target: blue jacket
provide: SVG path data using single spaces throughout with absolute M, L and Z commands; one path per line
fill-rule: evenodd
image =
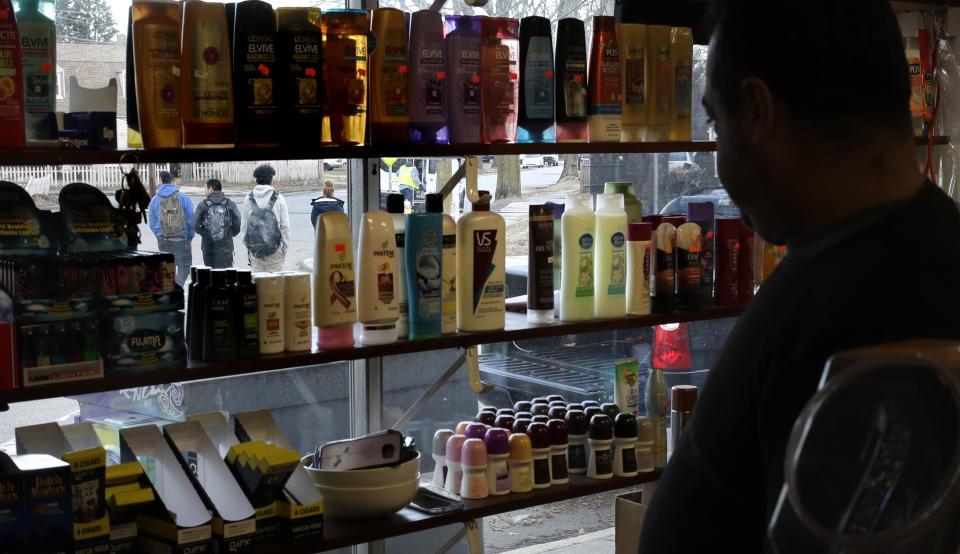
M 174 194 L 178 189 L 174 184 L 162 184 L 159 188 L 156 195 L 152 198 L 149 206 L 148 213 L 149 226 L 153 232 L 158 238 L 163 237 L 162 231 L 159 219 L 160 211 L 160 204 L 161 200 Z M 192 202 L 185 193 L 181 193 L 178 198 L 186 218 L 186 230 L 181 236 L 191 242 L 195 235 L 195 229 L 193 225 L 194 206 Z

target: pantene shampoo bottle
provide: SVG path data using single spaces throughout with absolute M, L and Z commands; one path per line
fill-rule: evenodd
M 330 114 L 331 136 L 333 143 L 341 145 L 364 144 L 365 140 L 367 109 L 367 35 L 368 31 L 367 12 L 360 10 L 349 10 L 333 9 L 323 13 L 323 25 L 326 30 L 325 59 L 327 71 L 327 88 Z
M 234 145 L 232 68 L 224 4 L 199 0 L 187 0 L 183 6 L 182 48 L 180 60 L 181 98 L 181 113 L 183 125 L 183 144 L 187 147 L 219 147 Z
M 277 146 L 282 128 L 276 124 L 278 105 L 275 93 L 278 89 L 276 80 L 279 73 L 276 61 L 277 25 L 275 13 L 271 5 L 261 0 L 244 0 L 235 6 L 233 77 L 235 87 L 235 131 L 237 144 L 255 146 Z
M 584 142 L 588 139 L 587 126 L 587 63 L 584 24 L 580 19 L 566 18 L 558 21 L 555 63 L 556 68 L 555 91 L 556 96 L 555 107 L 556 127 L 555 136 L 557 142 Z
M 588 118 L 589 140 L 593 142 L 619 142 L 621 133 L 620 127 L 621 105 L 620 63 L 614 16 L 594 16 L 593 21 L 593 35 L 590 53 L 590 63 L 588 77 Z
M 50 135 L 50 113 L 55 112 L 56 92 L 56 74 L 55 70 L 56 52 L 56 28 L 53 20 L 40 12 L 38 0 L 19 0 L 19 11 L 15 14 L 20 38 L 24 87 L 25 119 L 26 140 L 46 140 L 57 138 Z
M 408 35 L 404 12 L 394 8 L 379 8 L 372 11 L 372 32 L 378 46 L 370 54 L 370 93 L 371 143 L 397 142 L 405 142 L 409 140 L 409 130 L 410 116 L 408 86 Z
M 426 212 L 431 213 L 440 213 L 442 217 L 443 248 L 442 253 L 442 334 L 456 333 L 457 311 L 456 273 L 457 269 L 456 256 L 456 223 L 451 216 L 443 212 L 443 199 L 442 194 L 426 194 Z
M 397 339 L 396 322 L 399 316 L 398 267 L 404 261 L 397 256 L 394 226 L 391 214 L 380 210 L 364 213 L 359 234 L 359 245 L 357 253 L 358 275 L 357 309 L 361 327 L 359 341 L 361 345 L 384 344 L 394 343 Z
M 568 321 L 590 320 L 594 318 L 594 238 L 596 226 L 596 219 L 592 207 L 592 197 L 588 194 L 567 194 L 565 208 L 561 219 L 562 253 L 561 290 L 559 316 L 561 320 Z
M 638 142 L 642 140 L 648 117 L 648 99 L 646 66 L 647 60 L 647 25 L 632 23 L 617 23 L 616 28 L 620 67 L 621 93 L 621 142 Z
M 520 88 L 517 142 L 554 142 L 554 85 L 555 79 L 553 53 L 553 46 L 550 21 L 544 17 L 531 16 L 523 18 L 520 22 Z
M 502 216 L 490 211 L 489 192 L 480 190 L 480 196 L 472 211 L 462 216 L 457 223 L 457 296 L 457 328 L 462 331 L 482 331 L 503 329 L 505 322 L 505 224 Z
M 323 115 L 323 104 L 325 95 L 323 53 L 323 34 L 320 28 L 321 10 L 317 8 L 291 8 L 277 8 L 277 61 L 278 75 L 274 82 L 277 87 L 278 111 L 282 132 L 280 138 L 282 143 L 300 146 L 320 144 Z
M 445 58 L 447 65 L 447 76 L 446 80 L 448 107 L 449 133 L 450 142 L 454 144 L 477 143 L 482 142 L 481 89 L 481 18 L 476 16 L 447 15 L 445 19 Z
M 516 141 L 519 80 L 519 57 L 518 20 L 510 18 L 498 18 L 484 17 L 482 23 L 481 71 L 483 117 L 483 139 L 485 143 L 512 143 Z
M 626 236 L 627 216 L 624 210 L 622 194 L 602 194 L 597 196 L 596 221 L 596 254 L 594 259 L 595 287 L 595 317 L 600 318 L 624 317 L 626 306 Z
M 320 217 L 316 226 L 316 235 L 313 280 L 313 308 L 314 324 L 319 327 L 318 340 L 318 348 L 325 349 L 348 348 L 354 345 L 353 326 L 357 319 L 352 237 L 349 220 L 346 214 L 338 212 L 327 212 Z
M 138 119 L 140 125 L 143 147 L 148 149 L 165 148 L 178 148 L 182 145 L 181 107 L 181 46 L 181 12 L 178 2 L 150 1 L 134 1 L 132 6 L 133 22 L 133 49 Z
M 410 60 L 411 79 L 409 79 L 411 107 L 410 140 L 415 143 L 442 144 L 448 143 L 446 76 L 446 67 L 444 55 L 443 20 L 439 12 L 432 10 L 420 10 L 411 15 L 410 50 L 414 53 Z
M 673 73 L 673 84 L 670 109 L 669 141 L 692 141 L 692 82 L 693 48 L 692 30 L 688 28 L 670 28 L 670 54 Z
M 671 97 L 673 96 L 674 80 L 673 70 L 671 64 L 670 41 L 670 27 L 662 25 L 649 25 L 647 29 L 646 55 L 646 73 L 648 77 L 646 81 L 647 99 L 649 104 L 647 122 L 643 138 L 647 142 L 667 141 L 669 134 Z

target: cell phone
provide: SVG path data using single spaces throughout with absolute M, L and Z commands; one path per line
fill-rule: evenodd
M 345 470 L 371 468 L 393 464 L 401 460 L 403 449 L 404 437 L 400 432 L 393 430 L 386 430 L 356 438 L 330 442 L 320 446 L 314 454 L 313 467 L 325 470 Z
M 431 483 L 422 483 L 410 504 L 410 507 L 418 511 L 428 514 L 440 514 L 447 513 L 463 509 L 463 504 L 462 500 L 446 491 L 436 487 Z

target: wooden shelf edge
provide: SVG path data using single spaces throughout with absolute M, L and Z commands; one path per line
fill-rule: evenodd
M 450 348 L 461 348 L 481 344 L 552 337 L 572 334 L 620 330 L 661 324 L 736 317 L 744 310 L 743 305 L 713 307 L 703 310 L 576 322 L 556 322 L 548 325 L 527 324 L 525 314 L 507 312 L 505 329 L 471 333 L 458 333 L 434 339 L 414 340 L 402 340 L 392 344 L 369 346 L 357 346 L 348 349 L 264 355 L 257 358 L 225 362 L 188 362 L 187 367 L 176 367 L 82 381 L 44 385 L 0 391 L 0 404 L 4 404 L 55 397 L 69 396 L 178 382 L 225 377 L 313 365 Z
M 526 508 L 639 485 L 659 479 L 660 470 L 636 476 L 601 480 L 590 479 L 582 475 L 570 475 L 571 483 L 532 491 L 528 493 L 511 494 L 476 500 L 465 500 L 463 510 L 454 513 L 431 516 L 406 508 L 389 517 L 375 520 L 341 520 L 329 518 L 324 520 L 324 537 L 293 542 L 265 544 L 255 548 L 257 552 L 282 552 L 290 554 L 325 551 L 360 543 L 383 539 Z

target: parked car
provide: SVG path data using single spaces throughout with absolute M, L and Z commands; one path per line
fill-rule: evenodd
M 346 167 L 346 159 L 323 159 L 323 167 L 324 171 L 330 171 L 334 169 L 338 169 Z
M 540 168 L 544 167 L 544 160 L 541 155 L 533 154 L 525 154 L 521 156 L 520 165 L 521 169 L 529 167 L 536 167 Z
M 668 203 L 662 208 L 660 213 L 663 215 L 686 215 L 687 211 L 687 204 L 691 202 L 712 202 L 714 205 L 714 212 L 716 217 L 740 217 L 740 211 L 730 198 L 726 191 L 721 188 L 719 189 L 697 189 L 685 191 L 685 194 L 679 196 Z
M 543 161 L 546 166 L 558 166 L 559 164 L 558 157 L 554 155 L 543 155 Z

